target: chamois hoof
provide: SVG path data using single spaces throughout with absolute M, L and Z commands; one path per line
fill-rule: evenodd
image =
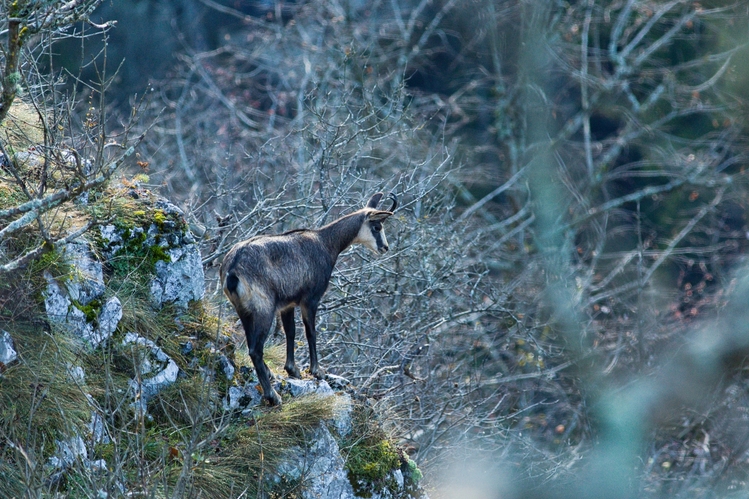
M 284 368 L 288 375 L 293 378 L 299 379 L 303 378 L 300 371 L 296 365 L 289 367 L 288 366 Z
M 310 370 L 310 374 L 317 379 L 321 380 L 325 379 L 326 373 L 326 372 L 323 368 L 318 366 L 316 370 L 312 371 L 313 370 Z
M 272 406 L 281 406 L 282 404 L 282 400 L 279 394 L 273 389 L 271 389 L 271 391 L 265 398 L 271 407 Z

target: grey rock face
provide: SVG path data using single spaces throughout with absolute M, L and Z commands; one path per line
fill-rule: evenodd
M 99 228 L 102 238 L 107 242 L 107 246 L 104 250 L 104 255 L 108 258 L 113 257 L 123 246 L 124 241 L 119 230 L 115 226 L 110 224 Z
M 224 374 L 227 380 L 233 380 L 235 372 L 235 368 L 231 362 L 226 356 L 222 354 L 218 358 L 218 364 L 220 368 Z
M 80 366 L 72 365 L 74 364 L 67 363 L 67 375 L 69 380 L 74 383 L 81 384 L 85 383 L 85 370 Z
M 301 479 L 304 484 L 301 495 L 305 499 L 355 499 L 355 494 L 344 468 L 344 462 L 337 443 L 324 424 L 311 435 L 312 444 L 306 449 L 296 447 L 288 450 L 287 459 L 278 469 L 279 476 L 285 476 L 295 480 Z
M 306 448 L 296 447 L 288 450 L 284 461 L 277 471 L 277 479 L 284 476 L 293 480 L 303 480 L 302 497 L 306 499 L 352 499 L 356 497 L 345 468 L 345 464 L 336 441 L 325 423 L 321 424 L 310 437 L 310 444 Z M 334 418 L 330 423 L 342 437 L 351 431 L 352 400 L 348 394 L 342 392 L 336 393 L 325 380 L 313 380 L 285 379 L 284 389 L 294 397 L 313 395 L 335 398 Z
M 72 303 L 67 295 L 49 273 L 45 271 L 44 276 L 47 282 L 47 288 L 44 294 L 44 300 L 46 313 L 50 321 L 60 324 L 64 324 L 67 320 L 68 311 Z
M 71 467 L 77 462 L 85 462 L 88 458 L 88 452 L 84 441 L 80 436 L 76 436 L 64 441 L 60 440 L 56 441 L 56 453 L 49 460 L 49 465 L 58 470 L 65 470 Z
M 187 308 L 189 302 L 202 299 L 205 291 L 205 280 L 201 257 L 196 244 L 191 244 L 183 247 L 173 248 L 167 251 L 170 257 L 170 262 L 160 261 L 156 262 L 156 276 L 151 282 L 150 289 L 153 305 L 158 308 L 168 303 L 173 303 L 183 309 Z
M 105 288 L 101 263 L 97 261 L 85 240 L 80 239 L 69 243 L 64 247 L 64 255 L 66 260 L 72 264 L 74 268 L 72 279 L 66 283 L 66 287 L 71 300 L 77 301 L 83 305 L 88 305 L 91 301 L 100 297 L 104 294 Z
M 133 243 L 142 245 L 143 249 L 159 248 L 162 255 L 167 254 L 170 259 L 155 261 L 155 274 L 149 285 L 152 305 L 157 309 L 166 304 L 174 304 L 184 310 L 190 302 L 202 299 L 205 291 L 205 278 L 200 254 L 194 238 L 187 227 L 182 211 L 176 206 L 164 200 L 159 200 L 143 206 L 150 208 L 154 214 L 159 214 L 159 223 L 151 223 L 126 229 L 111 225 L 100 227 L 99 231 L 104 244 L 103 253 L 108 259 L 118 256 L 125 247 L 132 249 Z
M 55 481 L 59 479 L 64 472 L 77 465 L 81 465 L 89 472 L 98 473 L 107 471 L 107 464 L 104 459 L 92 460 L 88 459 L 88 451 L 85 443 L 82 437 L 75 436 L 68 439 L 55 441 L 56 451 L 54 455 L 50 457 L 47 464 L 53 471 L 50 476 L 50 481 Z
M 7 365 L 11 363 L 16 360 L 18 356 L 15 347 L 13 339 L 8 331 L 0 330 L 0 364 Z
M 325 375 L 325 379 L 327 382 L 333 389 L 342 390 L 349 388 L 351 385 L 351 381 L 341 376 L 334 375 L 329 373 Z
M 253 408 L 261 404 L 262 400 L 262 395 L 256 387 L 252 385 L 247 385 L 244 387 L 239 387 L 233 386 L 229 388 L 227 395 L 223 402 L 223 409 L 226 411 L 241 409 L 245 411 L 249 411 Z
M 103 444 L 107 444 L 111 442 L 111 438 L 101 415 L 94 413 L 88 426 L 88 428 L 91 434 L 91 440 L 96 444 L 102 443 Z
M 322 380 L 307 380 L 288 378 L 285 383 L 285 388 L 293 397 L 297 397 L 314 393 L 320 395 L 327 396 L 334 395 L 333 391 L 326 381 Z
M 353 411 L 353 402 L 351 396 L 347 393 L 340 392 L 336 394 L 336 404 L 334 410 L 334 417 L 332 424 L 339 436 L 344 437 L 348 436 L 352 429 L 353 425 L 352 421 Z
M 151 398 L 176 381 L 179 374 L 179 367 L 165 352 L 152 341 L 133 333 L 127 333 L 123 341 L 123 345 L 130 345 L 140 351 L 134 356 L 141 359 L 140 365 L 135 367 L 139 370 L 139 376 L 135 379 L 130 380 L 129 384 L 135 398 L 135 407 L 146 413 L 146 405 Z
M 47 281 L 47 288 L 45 292 L 45 307 L 47 315 L 50 321 L 60 326 L 70 334 L 74 336 L 90 343 L 94 335 L 94 330 L 92 325 L 87 322 L 85 314 L 81 310 L 74 306 L 69 296 L 66 286 L 62 286 L 47 272 L 43 275 Z
M 333 390 L 326 381 L 287 379 L 282 383 L 285 391 L 294 397 L 311 396 L 333 397 L 335 401 L 332 420 L 324 422 L 309 435 L 308 444 L 287 450 L 282 463 L 277 469 L 272 479 L 278 483 L 282 477 L 292 481 L 301 481 L 300 495 L 304 499 L 353 499 L 359 497 L 369 497 L 373 499 L 411 499 L 416 498 L 429 499 L 424 491 L 406 483 L 406 478 L 400 469 L 393 469 L 385 479 L 387 485 L 378 491 L 372 483 L 358 483 L 355 491 L 351 483 L 338 445 L 330 429 L 343 438 L 352 432 L 353 401 L 348 393 L 339 390 Z M 350 385 L 345 379 L 336 377 L 331 381 L 340 387 Z
M 92 325 L 87 322 L 85 313 L 71 304 L 66 320 L 66 324 L 73 335 L 86 341 L 95 347 L 98 343 L 97 339 L 94 336 L 94 329 Z
M 97 318 L 98 326 L 94 327 L 87 319 L 85 313 L 75 306 L 71 298 L 71 283 L 65 283 L 61 285 L 47 272 L 43 275 L 47 281 L 47 288 L 44 294 L 45 298 L 44 302 L 47 315 L 50 321 L 60 326 L 70 334 L 83 340 L 92 348 L 96 348 L 104 341 L 110 338 L 116 329 L 117 325 L 122 317 L 122 307 L 120 301 L 115 297 L 110 298 L 101 309 Z M 91 290 L 99 288 L 86 285 L 82 287 L 72 282 L 73 288 L 79 297 L 85 296 L 89 304 L 93 299 L 97 299 L 103 294 L 104 288 L 100 290 L 101 294 L 90 294 Z M 72 261 L 70 265 L 77 266 L 77 261 Z
M 98 326 L 95 332 L 95 336 L 96 346 L 103 341 L 111 337 L 123 315 L 122 306 L 120 300 L 116 297 L 111 297 L 104 305 L 98 317 Z

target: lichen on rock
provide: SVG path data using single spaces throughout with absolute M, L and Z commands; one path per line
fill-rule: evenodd
M 205 279 L 201 257 L 195 239 L 190 232 L 181 209 L 145 189 L 134 187 L 119 190 L 120 200 L 117 212 L 119 216 L 110 224 L 98 228 L 98 238 L 102 252 L 115 270 L 125 273 L 132 267 L 141 268 L 140 274 L 147 274 L 149 282 L 148 289 L 152 306 L 157 309 L 171 303 L 184 311 L 191 302 L 202 300 L 205 292 Z
M 72 265 L 73 271 L 65 285 L 71 300 L 76 301 L 83 305 L 87 305 L 93 300 L 97 299 L 105 293 L 105 285 L 103 276 L 102 265 L 96 258 L 90 248 L 88 241 L 81 238 L 65 245 L 63 251 L 64 258 Z

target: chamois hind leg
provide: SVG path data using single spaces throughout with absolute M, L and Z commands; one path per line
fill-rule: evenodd
M 325 371 L 319 366 L 316 345 L 316 333 L 315 322 L 316 318 L 317 304 L 302 304 L 301 309 L 306 338 L 307 340 L 310 352 L 310 373 L 315 377 L 319 379 L 323 379 L 325 375 Z
M 290 308 L 280 314 L 283 328 L 286 338 L 286 360 L 284 368 L 288 375 L 294 378 L 301 378 L 301 374 L 294 361 L 295 338 L 294 309 Z
M 252 361 L 262 389 L 264 398 L 272 405 L 280 405 L 282 401 L 280 396 L 272 387 L 270 381 L 270 371 L 263 359 L 263 349 L 272 321 L 272 317 L 267 317 L 260 315 L 253 315 L 244 313 L 239 315 L 245 331 L 249 353 Z

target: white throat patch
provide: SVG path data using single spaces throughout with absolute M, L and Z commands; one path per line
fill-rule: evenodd
M 377 241 L 372 232 L 371 224 L 367 221 L 361 227 L 356 237 L 352 242 L 353 243 L 360 244 L 366 247 L 372 251 L 378 253 L 378 248 Z M 382 239 L 382 244 L 387 247 L 387 243 L 384 232 L 380 232 L 380 236 Z

